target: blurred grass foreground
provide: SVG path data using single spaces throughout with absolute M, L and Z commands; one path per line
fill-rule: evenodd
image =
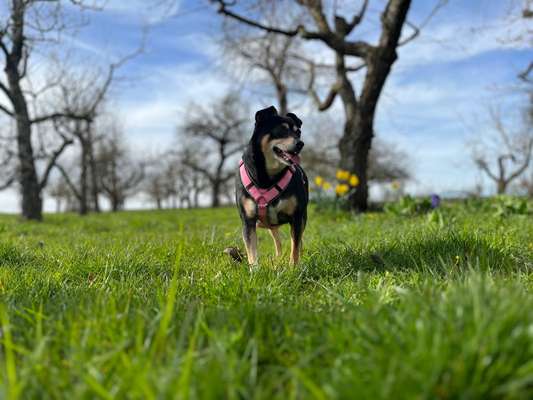
M 227 245 L 240 245 L 240 226 L 235 209 L 159 211 L 91 215 L 83 220 L 73 215 L 49 215 L 44 223 L 19 223 L 15 216 L 0 216 L 0 291 L 1 297 L 0 396 L 4 398 L 345 398 L 477 398 L 531 399 L 533 387 L 533 277 L 532 273 L 533 227 L 530 215 L 494 213 L 487 203 L 442 205 L 439 219 L 417 214 L 375 213 L 356 215 L 339 212 L 320 214 L 312 209 L 302 264 L 290 269 L 286 257 L 275 261 L 270 237 L 260 233 L 260 268 L 251 274 L 246 265 L 233 263 L 221 252 Z M 284 232 L 284 251 L 288 253 L 288 232 Z

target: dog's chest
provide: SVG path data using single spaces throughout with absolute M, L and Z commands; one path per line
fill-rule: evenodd
M 295 195 L 286 198 L 280 199 L 276 204 L 272 204 L 268 209 L 268 215 L 269 223 L 275 225 L 280 223 L 280 217 L 285 216 L 292 216 L 296 210 L 297 204 L 297 200 Z

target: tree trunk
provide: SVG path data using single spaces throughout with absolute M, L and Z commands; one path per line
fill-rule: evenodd
M 497 194 L 500 195 L 505 194 L 506 192 L 507 187 L 507 183 L 504 179 L 500 179 L 498 180 L 497 181 Z
M 22 215 L 24 219 L 42 221 L 42 206 L 41 189 L 36 170 L 33 149 L 31 140 L 32 132 L 32 126 L 29 115 L 26 100 L 20 86 L 18 71 L 12 71 L 8 69 L 7 72 L 15 114 L 17 133 L 17 139 L 19 163 L 19 181 L 21 190 L 22 202 Z
M 366 117 L 361 116 L 358 111 L 352 116 L 347 118 L 344 128 L 344 133 L 339 143 L 340 161 L 340 167 L 357 175 L 359 179 L 359 184 L 354 193 L 350 195 L 348 203 L 350 209 L 363 212 L 367 210 L 368 206 L 368 179 L 367 175 L 368 165 L 368 157 L 371 146 L 373 131 L 372 122 Z
M 211 205 L 214 209 L 215 208 L 220 206 L 220 191 L 221 185 L 219 179 L 212 184 L 212 200 Z
M 96 160 L 94 154 L 94 143 L 92 127 L 92 122 L 87 123 L 88 147 L 88 160 L 90 169 L 91 187 L 91 195 L 92 205 L 93 211 L 98 213 L 100 212 L 99 197 L 98 173 Z
M 80 165 L 80 194 L 79 215 L 87 215 L 89 210 L 88 207 L 88 143 L 86 139 L 81 135 L 83 135 L 80 131 L 79 122 L 76 122 L 76 134 L 80 139 L 81 148 Z
M 276 92 L 278 100 L 279 110 L 279 114 L 283 116 L 287 114 L 288 110 L 287 88 L 286 87 L 283 83 L 278 81 L 277 83 L 276 81 Z

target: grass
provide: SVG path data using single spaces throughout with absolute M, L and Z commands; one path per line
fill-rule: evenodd
M 73 215 L 47 215 L 44 224 L 22 223 L 12 216 L 0 216 L 0 398 L 104 398 L 187 398 L 326 399 L 335 398 L 400 399 L 529 399 L 533 394 L 533 223 L 529 215 L 497 217 L 487 211 L 467 211 L 458 204 L 443 209 L 444 224 L 429 223 L 425 216 L 404 217 L 375 213 L 358 216 L 311 213 L 306 236 L 304 261 L 296 268 L 274 259 L 272 242 L 266 233 L 260 234 L 260 268 L 251 274 L 244 265 L 232 264 L 222 252 L 224 246 L 240 245 L 240 227 L 235 209 L 137 212 L 95 215 L 82 219 Z M 288 232 L 284 230 L 284 251 L 288 252 Z

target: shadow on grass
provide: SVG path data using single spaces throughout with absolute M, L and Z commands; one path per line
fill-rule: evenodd
M 357 247 L 346 243 L 326 244 L 320 249 L 320 253 L 305 258 L 305 276 L 312 279 L 328 277 L 335 278 L 348 277 L 359 272 L 400 271 L 415 271 L 438 275 L 446 275 L 470 269 L 482 271 L 501 272 L 518 272 L 529 268 L 526 260 L 513 255 L 509 249 L 498 248 L 487 241 L 478 237 L 468 236 L 448 235 L 444 237 L 437 237 L 420 240 L 412 240 L 400 241 L 382 246 L 372 250 Z
M 33 255 L 11 244 L 7 243 L 0 243 L 0 267 L 4 267 L 19 268 L 32 263 L 36 262 L 36 257 Z

